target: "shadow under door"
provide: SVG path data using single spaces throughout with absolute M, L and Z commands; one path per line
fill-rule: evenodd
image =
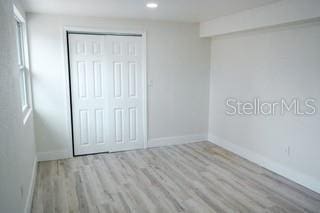
M 68 33 L 71 96 L 74 155 L 81 155 L 105 152 L 111 152 L 135 149 L 139 149 L 144 147 L 143 129 L 143 122 L 142 59 L 142 36 L 100 35 L 75 34 Z

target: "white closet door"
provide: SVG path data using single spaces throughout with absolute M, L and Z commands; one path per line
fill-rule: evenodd
M 109 36 L 99 35 L 69 34 L 69 49 L 71 81 L 72 110 L 73 122 L 74 144 L 74 150 L 76 155 L 137 149 L 144 147 L 143 134 L 143 120 L 142 73 L 142 44 L 141 37 L 125 36 Z
M 111 87 L 109 94 L 110 111 L 109 111 L 111 134 L 110 151 L 117 151 L 144 148 L 143 133 L 143 116 L 142 105 L 143 101 L 142 96 L 142 45 L 141 37 L 125 36 L 105 36 L 106 54 L 107 55 L 108 83 Z
M 104 152 L 108 152 L 108 139 L 109 129 L 107 120 L 108 120 L 108 103 L 107 99 L 108 95 L 106 68 L 104 36 L 96 35 L 91 35 L 69 34 L 69 47 L 71 82 L 72 109 L 74 141 L 74 150 L 76 155 Z

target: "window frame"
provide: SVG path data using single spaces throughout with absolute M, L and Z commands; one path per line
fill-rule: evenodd
M 27 41 L 26 22 L 24 18 L 15 5 L 13 5 L 14 18 L 16 33 L 16 42 L 17 48 L 16 46 L 17 54 L 17 64 L 19 75 L 20 94 L 22 111 L 23 115 L 23 123 L 25 124 L 30 116 L 32 110 L 31 87 L 31 76 L 29 68 L 29 61 Z

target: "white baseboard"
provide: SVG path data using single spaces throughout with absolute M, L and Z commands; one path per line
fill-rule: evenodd
M 31 212 L 33 197 L 35 185 L 37 172 L 37 166 L 38 164 L 37 157 L 35 157 L 33 165 L 31 178 L 30 182 L 27 196 L 26 201 L 24 212 L 25 213 L 29 213 Z
M 148 148 L 158 147 L 165 146 L 175 145 L 184 144 L 195 142 L 206 141 L 207 139 L 207 134 L 196 134 L 194 135 L 189 135 L 170 137 L 166 137 L 150 139 L 148 141 Z
M 157 147 L 173 145 L 183 144 L 202 141 L 206 141 L 207 139 L 207 134 L 198 134 L 194 135 L 190 135 L 171 137 L 166 137 L 150 139 L 149 138 L 147 147 Z M 37 155 L 38 161 L 60 160 L 61 159 L 72 158 L 72 151 L 66 150 L 62 150 L 60 151 L 42 152 L 38 152 Z
M 305 187 L 320 194 L 320 181 L 313 177 L 308 176 L 299 172 L 288 168 L 282 165 L 264 157 L 252 151 L 237 145 L 221 138 L 211 135 L 208 136 L 208 141 L 215 144 L 244 158 L 259 165 L 280 175 Z
M 39 162 L 41 161 L 58 160 L 63 159 L 70 158 L 74 157 L 72 155 L 72 151 L 68 150 L 62 150 L 58 151 L 44 152 L 39 152 L 37 153 L 37 157 Z

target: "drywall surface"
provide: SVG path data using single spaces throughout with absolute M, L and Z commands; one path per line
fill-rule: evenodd
M 205 22 L 200 23 L 200 36 L 204 37 L 213 36 L 237 32 L 262 28 L 309 20 L 315 19 L 320 17 L 320 1 L 316 0 L 282 0 L 268 5 L 252 9 L 247 10 L 226 16 L 222 16 L 218 18 Z
M 312 116 L 296 116 L 291 113 L 273 116 L 261 116 L 238 115 L 231 116 L 226 114 L 226 108 L 231 113 L 232 109 L 226 106 L 226 99 L 232 97 L 242 101 L 251 101 L 255 98 L 270 102 L 278 102 L 282 97 L 289 101 L 296 97 L 300 99 L 315 98 L 318 110 L 320 106 L 320 74 L 319 70 L 320 66 L 320 22 L 295 25 L 241 33 L 213 38 L 211 48 L 211 60 L 212 66 L 211 71 L 209 119 L 209 139 L 230 143 L 234 147 L 238 147 L 241 152 L 254 153 L 272 164 L 289 170 L 285 175 L 295 174 L 295 180 L 316 190 L 320 191 L 320 166 L 319 161 L 320 139 L 320 112 Z
M 9 0 L 1 0 L 0 5 L 0 83 L 0 161 L 0 212 L 9 213 L 19 213 L 27 210 L 28 203 L 33 196 L 28 192 L 32 185 L 32 175 L 35 163 L 35 158 L 36 154 L 35 147 L 33 129 L 33 120 L 32 113 L 25 125 L 23 123 L 23 117 L 21 108 L 20 95 L 19 74 L 16 47 L 14 18 L 13 9 L 13 1 Z M 14 2 L 18 5 L 18 2 Z
M 41 158 L 50 155 L 52 159 L 58 156 L 67 156 L 71 149 L 71 140 L 68 128 L 70 124 L 67 120 L 68 103 L 66 93 L 66 70 L 64 58 L 63 39 L 63 26 L 84 27 L 106 29 L 137 30 L 147 31 L 147 54 L 148 96 L 148 135 L 151 142 L 156 138 L 182 136 L 192 136 L 202 134 L 206 135 L 207 131 L 210 60 L 210 40 L 199 38 L 198 25 L 168 22 L 120 20 L 101 18 L 64 16 L 37 14 L 28 14 L 31 66 L 33 77 L 35 119 L 36 139 Z

